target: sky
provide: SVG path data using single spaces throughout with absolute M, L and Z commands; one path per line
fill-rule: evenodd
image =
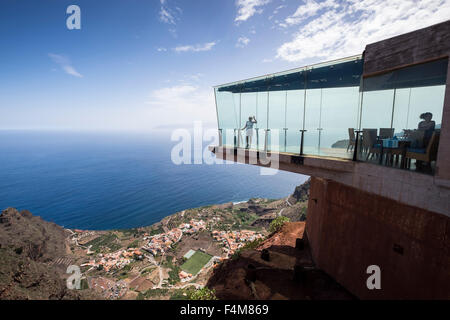
M 361 54 L 367 44 L 444 21 L 450 17 L 450 0 L 354 0 L 348 1 L 326 0 L 109 0 L 0 0 L 0 129 L 119 131 L 145 131 L 168 128 L 193 127 L 193 121 L 202 121 L 208 127 L 217 126 L 213 86 L 234 81 L 352 55 Z M 77 5 L 81 10 L 81 29 L 68 30 L 66 22 L 70 15 L 65 12 L 69 5 Z

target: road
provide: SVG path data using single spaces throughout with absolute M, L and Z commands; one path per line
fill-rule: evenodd
M 287 208 L 282 208 L 278 213 L 277 215 L 280 216 L 282 216 L 282 212 Z M 286 204 L 290 207 L 292 207 L 292 205 L 290 204 L 288 199 L 290 198 L 286 198 L 285 200 Z
M 155 265 L 158 269 L 159 273 L 159 281 L 158 285 L 153 287 L 153 289 L 157 289 L 162 288 L 163 277 L 162 274 L 162 270 L 161 266 L 157 263 L 152 255 L 145 255 L 151 263 Z M 163 257 L 164 259 L 164 256 Z

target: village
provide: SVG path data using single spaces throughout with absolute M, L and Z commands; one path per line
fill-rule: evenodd
M 95 231 L 71 230 L 70 245 L 73 252 L 79 257 L 78 264 L 81 268 L 88 287 L 98 292 L 107 299 L 167 299 L 176 294 L 179 299 L 188 290 L 205 286 L 214 269 L 224 261 L 239 253 L 240 249 L 249 243 L 266 238 L 267 232 L 264 227 L 255 227 L 250 225 L 259 218 L 247 208 L 254 205 L 254 201 L 248 203 L 220 205 L 187 210 L 173 215 L 152 226 L 127 230 Z M 276 208 L 284 205 L 284 201 L 274 202 L 266 201 L 267 205 Z

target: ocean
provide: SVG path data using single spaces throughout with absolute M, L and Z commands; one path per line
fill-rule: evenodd
M 171 160 L 171 151 L 176 142 L 171 141 L 169 132 L 137 134 L 133 133 L 92 133 L 41 131 L 0 131 L 0 210 L 10 207 L 28 210 L 34 214 L 65 227 L 94 230 L 124 229 L 151 225 L 169 215 L 186 209 L 215 204 L 244 201 L 256 197 L 274 199 L 284 197 L 292 193 L 295 187 L 307 180 L 306 176 L 280 171 L 275 175 L 269 176 L 260 175 L 260 167 L 238 164 L 206 164 L 176 165 Z

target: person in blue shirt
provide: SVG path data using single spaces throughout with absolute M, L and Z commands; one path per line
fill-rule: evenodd
M 249 148 L 251 144 L 253 133 L 253 127 L 255 123 L 258 123 L 254 115 L 253 117 L 249 117 L 249 119 L 246 123 L 243 129 L 241 130 L 246 130 L 246 149 L 250 149 Z

